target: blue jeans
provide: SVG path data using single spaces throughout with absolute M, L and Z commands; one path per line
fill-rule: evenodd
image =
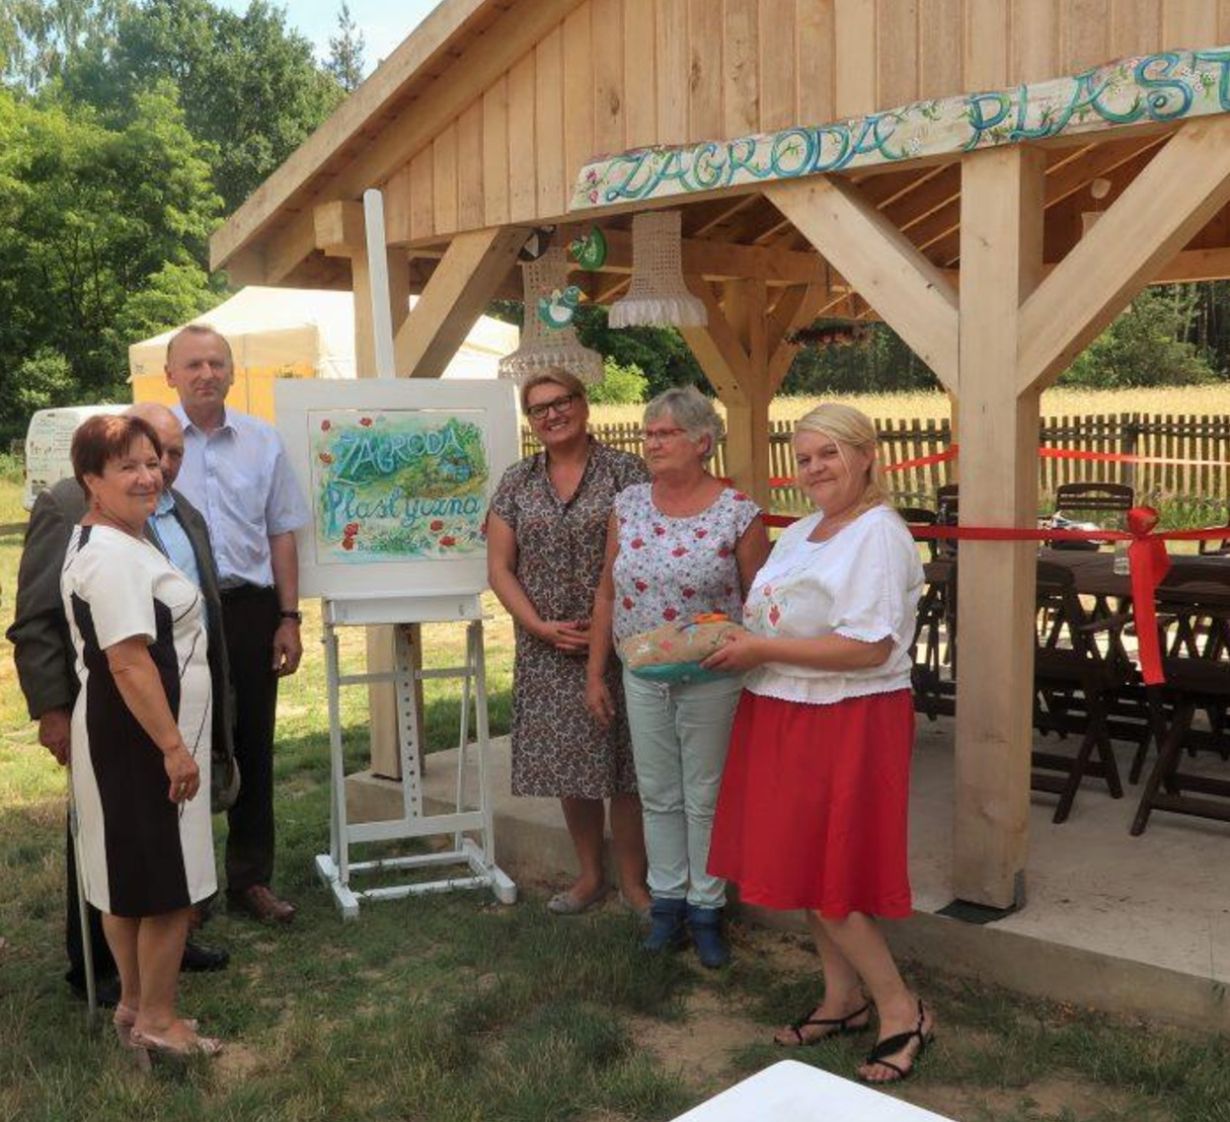
M 641 680 L 625 669 L 623 679 L 649 866 L 648 884 L 653 897 L 683 899 L 697 907 L 721 908 L 725 901 L 725 881 L 706 872 L 712 823 L 735 710 L 742 690 L 741 676 L 701 682 L 668 685 Z

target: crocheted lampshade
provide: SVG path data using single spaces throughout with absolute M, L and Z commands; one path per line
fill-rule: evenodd
M 548 369 L 563 369 L 586 383 L 595 383 L 603 379 L 603 359 L 599 353 L 581 345 L 572 325 L 550 326 L 539 313 L 539 299 L 565 290 L 568 285 L 566 253 L 562 247 L 549 247 L 537 260 L 522 263 L 525 311 L 520 346 L 499 361 L 498 376 L 521 382 L 533 375 Z
M 634 216 L 632 226 L 633 272 L 628 294 L 610 307 L 609 323 L 613 328 L 638 325 L 665 326 L 702 326 L 708 321 L 704 303 L 688 290 L 683 277 L 681 257 L 681 211 L 646 211 Z

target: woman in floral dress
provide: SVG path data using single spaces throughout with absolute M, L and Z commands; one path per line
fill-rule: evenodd
M 632 486 L 618 494 L 608 532 L 606 563 L 595 604 L 586 694 L 593 714 L 614 725 L 621 711 L 607 679 L 612 643 L 670 622 L 717 611 L 740 620 L 744 595 L 770 548 L 757 504 L 710 474 L 705 466 L 722 436 L 721 422 L 710 402 L 693 387 L 670 389 L 650 402 L 645 411 L 645 455 L 653 482 Z M 709 838 L 733 714 L 741 689 L 740 676 L 668 684 L 636 678 L 625 669 L 623 680 L 645 826 L 653 920 L 645 949 L 660 950 L 680 946 L 689 930 L 703 964 L 717 967 L 729 958 L 720 931 L 726 882 L 707 873 Z
M 558 369 L 529 378 L 521 388 L 521 405 L 544 450 L 512 466 L 503 477 L 491 504 L 487 527 L 489 582 L 514 621 L 516 637 L 512 731 L 512 794 L 559 798 L 581 869 L 575 883 L 549 900 L 548 909 L 558 915 L 579 914 L 606 894 L 603 864 L 605 800 L 610 799 L 610 821 L 617 872 L 625 902 L 640 913 L 648 910 L 642 825 L 626 719 L 600 723 L 586 709 L 585 688 L 592 605 L 602 566 L 605 531 L 617 493 L 648 476 L 641 459 L 598 443 L 587 433 L 588 407 L 583 384 L 569 373 Z M 606 683 L 613 697 L 620 697 L 619 679 L 613 671 Z

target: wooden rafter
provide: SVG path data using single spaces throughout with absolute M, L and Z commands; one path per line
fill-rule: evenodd
M 455 237 L 395 339 L 395 355 L 398 372 L 415 377 L 439 377 L 512 268 L 516 255 L 525 241 L 528 230 L 517 227 L 501 227 L 468 232 Z
M 777 393 L 801 345 L 787 341 L 791 333 L 807 326 L 815 320 L 819 309 L 829 297 L 830 287 L 826 284 L 792 288 L 784 290 L 782 297 L 769 320 L 767 345 L 768 355 L 768 378 L 770 393 Z
M 211 239 L 212 266 L 221 268 L 233 253 L 264 232 L 280 210 L 298 204 L 310 213 L 309 196 L 312 203 L 358 198 L 364 189 L 381 184 L 475 99 L 486 85 L 562 21 L 581 0 L 545 0 L 502 13 L 495 24 L 465 49 L 463 67 L 449 67 L 449 79 L 427 82 L 420 95 L 403 105 L 397 88 L 411 77 L 418 81 L 428 76 L 425 66 L 466 23 L 488 5 L 487 0 L 445 0 L 398 49 L 387 67 L 381 67 L 336 113 L 259 188 Z M 286 250 L 303 243 L 283 243 Z
M 1018 389 L 1023 394 L 1043 385 L 1066 366 L 1114 318 L 1134 292 L 1145 286 L 1230 197 L 1230 118 L 1222 117 L 1185 123 L 1023 306 Z
M 768 189 L 769 197 L 832 265 L 871 303 L 950 390 L 956 393 L 958 378 L 957 345 L 957 295 L 943 274 L 912 245 L 904 234 L 850 185 L 835 179 L 816 179 L 777 184 Z
M 1144 165 L 1152 152 L 1165 141 L 1163 137 L 1137 138 L 1087 149 L 1074 159 L 1047 166 L 1045 207 L 1049 212 L 1076 196 L 1096 178 L 1111 176 L 1117 172 L 1129 173 Z M 909 231 L 912 240 L 934 261 L 943 267 L 951 267 L 959 262 L 959 203 L 943 215 L 938 215 L 934 227 L 918 226 Z

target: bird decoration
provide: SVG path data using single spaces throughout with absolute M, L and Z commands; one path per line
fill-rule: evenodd
M 598 271 L 606 261 L 608 250 L 607 242 L 600 227 L 592 227 L 586 235 L 574 239 L 569 245 L 568 250 L 574 261 L 583 269 L 590 271 Z
M 563 288 L 556 288 L 548 295 L 539 296 L 537 307 L 539 319 L 550 329 L 559 330 L 569 326 L 573 321 L 578 306 L 583 298 L 582 290 L 577 285 L 569 285 Z

